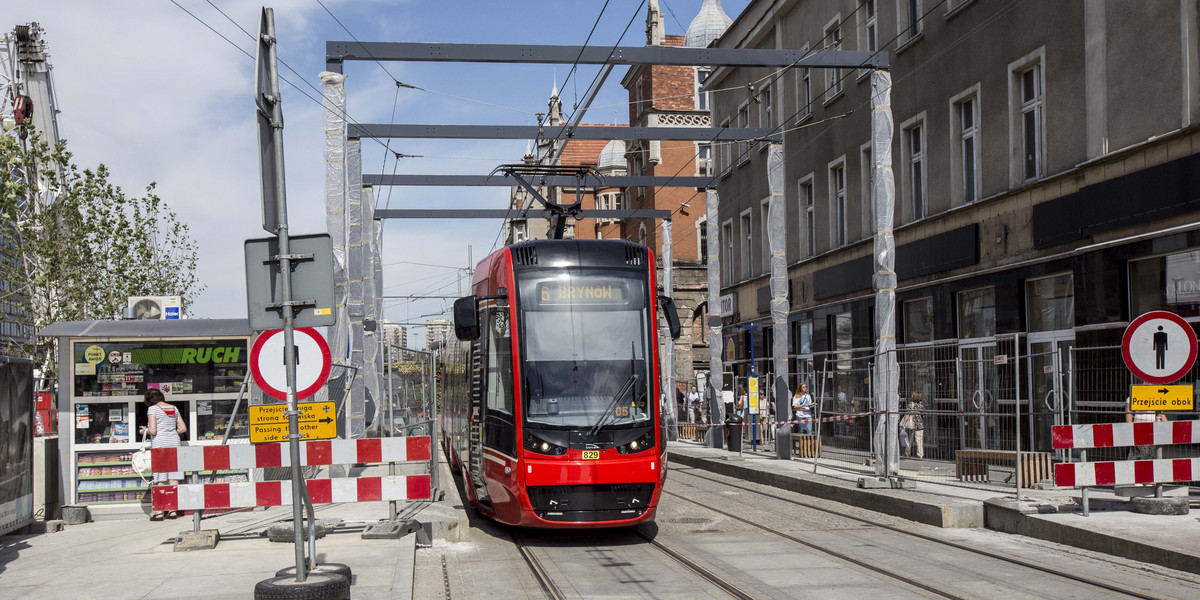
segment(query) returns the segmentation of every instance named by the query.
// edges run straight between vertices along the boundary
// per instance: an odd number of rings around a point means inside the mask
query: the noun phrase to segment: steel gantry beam
[[[503,219],[516,218],[527,219],[552,218],[556,215],[551,210],[533,210],[525,211],[515,209],[380,209],[375,212],[375,217],[381,219],[410,219],[414,218],[437,219],[445,218],[460,219]],[[586,210],[576,211],[568,216],[578,219],[637,219],[641,218],[662,219],[670,219],[673,213],[669,210],[643,209],[631,209],[627,210]]]
[[[747,66],[817,68],[855,68],[888,69],[888,53],[863,51],[719,48],[695,48],[666,46],[620,47],[615,48],[548,45],[460,44],[396,42],[327,41],[327,70],[342,73],[342,62],[349,60],[384,61],[573,64],[657,65],[702,67]]]
[[[572,130],[567,126],[543,127],[532,125],[365,124],[353,124],[348,125],[347,138],[472,139],[535,139],[542,137],[551,139],[610,140],[668,140],[705,142],[754,140],[781,141],[782,135],[772,128],[757,128],[659,127],[593,126],[579,127]]]
[[[488,186],[493,187],[503,187],[518,185],[515,181],[502,175],[417,175],[363,174],[361,183],[365,186],[422,186],[445,187],[449,186],[476,187]],[[581,186],[594,188],[659,187],[700,188],[709,187],[713,182],[713,177],[619,176],[602,177],[588,176],[581,179]],[[576,178],[569,176],[546,176],[544,182],[538,177],[538,186],[573,188],[576,184]]]

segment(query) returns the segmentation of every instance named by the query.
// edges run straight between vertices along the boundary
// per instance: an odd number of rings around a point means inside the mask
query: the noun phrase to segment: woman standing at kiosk
[[[176,448],[180,446],[180,434],[186,432],[186,426],[178,409],[165,401],[165,397],[159,389],[151,388],[145,392],[145,402],[148,407],[148,424],[145,430],[152,439],[152,448]],[[182,472],[157,473],[153,475],[152,485],[178,485],[183,477]],[[153,521],[159,521],[165,518],[178,518],[178,511],[168,511],[167,513],[155,512],[149,517]]]

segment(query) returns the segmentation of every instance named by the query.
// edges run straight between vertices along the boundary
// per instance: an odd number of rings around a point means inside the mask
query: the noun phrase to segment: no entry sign
[[[1191,369],[1197,358],[1197,338],[1190,324],[1174,313],[1163,311],[1151,311],[1136,318],[1125,331],[1122,342],[1122,352],[1125,363],[1136,376],[1149,383],[1164,384],[1177,381]]]
[[[321,334],[312,328],[296,328],[294,334],[294,350],[296,357],[296,399],[302,399],[313,395],[326,383],[331,367],[331,357],[329,347]],[[286,401],[286,374],[283,330],[268,330],[260,334],[251,348],[250,366],[256,383],[268,396]]]

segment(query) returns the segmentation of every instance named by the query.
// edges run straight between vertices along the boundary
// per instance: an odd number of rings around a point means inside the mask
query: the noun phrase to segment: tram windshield
[[[526,422],[552,426],[591,427],[602,421],[605,427],[618,428],[650,421],[652,404],[646,401],[650,389],[648,349],[651,325],[645,276],[633,271],[570,268],[557,271],[532,273],[521,278],[519,303],[523,362],[524,407]]]

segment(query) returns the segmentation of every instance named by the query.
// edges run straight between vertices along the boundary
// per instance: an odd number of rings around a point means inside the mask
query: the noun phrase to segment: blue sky
[[[158,192],[189,226],[200,247],[199,275],[207,288],[188,311],[197,318],[241,318],[246,314],[242,241],[267,235],[261,228],[252,61],[208,26],[253,55],[253,41],[232,22],[254,33],[261,4],[226,0],[114,1],[3,0],[4,29],[34,21],[46,29],[62,133],[81,168],[106,163],[116,183],[136,195],[151,181],[158,182]],[[290,229],[295,234],[324,232],[323,130],[319,105],[296,89],[318,98],[319,74],[324,68],[326,40],[399,41],[575,45],[583,43],[605,4],[600,0],[552,2],[473,0],[452,3],[423,0],[361,1],[291,0],[274,3],[280,59],[303,77],[281,66],[283,95],[285,151]],[[489,65],[445,63],[388,63],[346,62],[348,113],[357,122],[508,124],[533,124],[557,79],[567,113],[583,97],[599,67],[583,66],[568,79],[569,65]],[[457,294],[457,268],[467,266],[467,245],[479,261],[496,243],[500,221],[390,221],[384,226],[384,294]],[[392,140],[389,150],[426,157],[394,160],[379,142],[363,140],[363,172],[482,174],[503,163],[519,161],[527,141],[478,141]],[[504,208],[508,188],[376,188],[378,205],[394,208]],[[609,0],[589,44],[612,47],[633,18],[621,45],[644,45],[645,11],[642,0]],[[584,122],[626,123],[626,94],[619,84],[625,68],[617,68],[609,78]],[[393,301],[386,303],[385,317],[393,321],[422,321],[446,310],[449,300]],[[701,0],[661,0],[668,34],[682,34],[701,6]],[[723,0],[722,7],[735,20],[749,0]],[[410,345],[423,346],[423,331],[410,329]],[[430,91],[396,89],[392,77]]]

